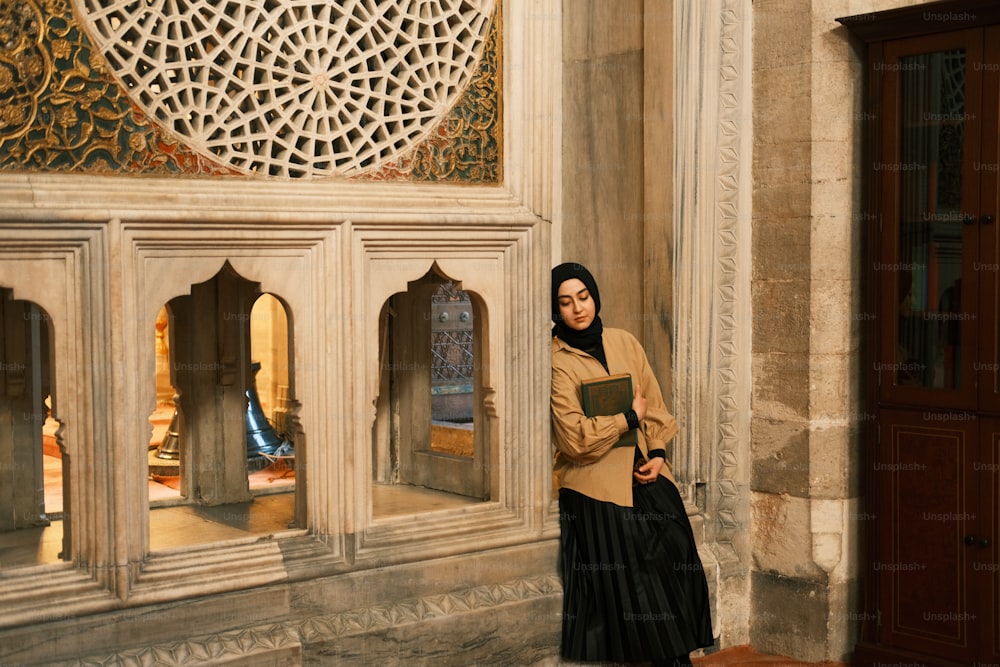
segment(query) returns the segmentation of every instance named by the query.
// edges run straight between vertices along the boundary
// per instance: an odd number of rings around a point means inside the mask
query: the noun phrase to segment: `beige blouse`
[[[582,407],[580,385],[583,380],[621,373],[631,373],[633,387],[639,386],[648,403],[647,414],[639,426],[638,441],[644,456],[651,450],[665,447],[678,431],[677,423],[664,404],[660,388],[639,342],[627,331],[605,327],[603,334],[605,354],[609,368],[607,372],[598,360],[555,337],[552,341],[552,384],[551,388],[552,438],[555,447],[554,480],[556,487],[573,489],[589,497],[627,507],[633,506],[632,489],[633,447],[611,448],[628,429],[624,414],[586,418]],[[660,473],[674,483],[670,462],[666,461]]]

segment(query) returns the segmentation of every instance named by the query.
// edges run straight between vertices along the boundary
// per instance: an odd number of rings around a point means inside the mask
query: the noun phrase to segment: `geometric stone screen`
[[[6,64],[7,91],[0,90],[0,100],[13,106],[6,123],[0,121],[0,168],[148,173],[158,170],[287,178],[339,177],[390,180],[500,182],[500,132],[499,5],[492,0],[386,1],[376,0],[141,0],[74,0],[76,14],[65,4],[27,0],[23,3],[1,3],[0,23],[19,38],[0,45],[0,65]],[[99,131],[101,143],[88,140]],[[103,152],[86,146],[109,146]],[[48,13],[63,7],[62,16]]]

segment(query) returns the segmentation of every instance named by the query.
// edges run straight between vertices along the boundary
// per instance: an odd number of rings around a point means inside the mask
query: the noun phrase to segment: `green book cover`
[[[588,417],[611,415],[628,411],[631,407],[634,394],[630,374],[625,373],[601,377],[585,380],[581,383],[581,394],[584,413]],[[634,446],[638,443],[637,429],[629,429],[613,447]]]

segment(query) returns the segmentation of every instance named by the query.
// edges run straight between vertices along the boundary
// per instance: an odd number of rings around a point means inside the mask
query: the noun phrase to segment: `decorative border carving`
[[[676,104],[678,117],[675,224],[678,257],[675,301],[679,328],[674,358],[678,413],[686,415],[688,427],[680,434],[687,457],[682,463],[682,478],[708,481],[707,535],[720,564],[747,562],[748,485],[751,321],[749,288],[751,265],[749,156],[750,152],[749,104],[749,7],[740,0],[700,0],[677,3],[677,62],[685,68],[678,71]],[[704,44],[719,44],[717,52],[704,49]],[[698,155],[714,155],[713,161],[697,160]],[[688,489],[688,503],[695,502]]]
[[[751,208],[749,171],[751,127],[746,121],[751,101],[749,69],[749,7],[739,0],[724,0],[721,13],[719,88],[718,152],[720,167],[716,182],[716,206],[718,262],[719,341],[716,350],[718,365],[717,377],[719,392],[716,403],[719,433],[717,453],[716,516],[715,541],[720,562],[746,561],[749,487],[746,481],[750,426],[750,349],[752,319],[750,309],[751,238],[750,231]]]
[[[102,667],[108,665],[139,666],[148,665],[226,664],[242,658],[260,657],[264,654],[279,652],[299,652],[301,644],[295,630],[286,624],[280,624],[267,627],[258,627],[201,637],[184,641],[120,651],[109,654],[89,656],[67,664],[74,667]]]
[[[466,612],[489,609],[510,603],[527,601],[562,593],[561,581],[558,575],[553,574],[518,579],[497,584],[471,587],[442,594],[408,599],[390,604],[313,617],[298,624],[297,630],[304,643],[314,643],[339,637],[375,631],[408,623],[420,622]]]

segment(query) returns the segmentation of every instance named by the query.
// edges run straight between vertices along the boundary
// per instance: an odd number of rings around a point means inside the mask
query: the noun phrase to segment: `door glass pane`
[[[963,141],[965,114],[964,85],[965,51],[957,49],[901,58],[899,64],[901,87],[901,130],[899,163],[891,166],[898,170],[900,188],[899,265],[891,268],[897,272],[899,329],[896,354],[897,384],[956,390],[960,383],[959,364],[961,353],[961,287],[963,212],[961,208]]]

